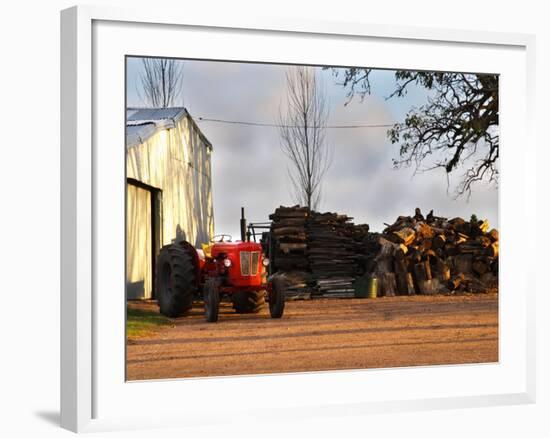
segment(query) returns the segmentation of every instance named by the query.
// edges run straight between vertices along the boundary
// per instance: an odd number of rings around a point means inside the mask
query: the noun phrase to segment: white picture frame
[[[519,236],[519,222],[535,214],[535,169],[524,156],[535,156],[535,144],[531,124],[534,119],[534,36],[527,35],[349,23],[266,18],[253,20],[196,15],[153,9],[145,11],[80,5],[61,12],[61,426],[75,432],[205,424],[212,422],[211,411],[217,412],[216,422],[228,421],[233,411],[219,408],[232,394],[239,393],[234,412],[265,419],[273,411],[295,418],[328,415],[362,415],[366,413],[527,403],[535,401],[535,348],[534,273],[520,255],[534,247],[533,237]],[[124,161],[124,102],[119,99],[124,87],[121,54],[213,58],[240,59],[302,62],[300,47],[308,47],[311,62],[338,56],[338,65],[345,65],[351,54],[335,50],[340,45],[372,48],[377,67],[449,69],[485,71],[502,74],[502,174],[500,203],[502,260],[500,302],[500,360],[498,364],[294,374],[127,383],[120,367],[123,355],[124,283],[119,264],[124,263],[123,226],[123,180],[116,186]],[[171,410],[149,407],[147,416],[131,403],[141,397],[156,397],[184,386],[189,398],[180,400]],[[158,43],[182,32],[189,41],[203,42],[187,48]],[[399,62],[384,59],[382,52],[390,48],[401,49]],[[220,405],[200,398],[203,391],[217,391]],[[113,285],[120,288],[120,296],[113,292],[112,301],[104,292]],[[222,37],[234,45],[234,53],[223,47]],[[510,146],[521,141],[523,157]],[[285,389],[295,388],[291,401],[285,394]],[[291,39],[295,49],[284,49]],[[264,393],[272,394],[270,400],[261,399]],[[325,48],[315,53],[320,40]],[[518,201],[524,207],[512,212]],[[320,384],[330,391],[316,391]],[[514,179],[506,177],[513,167]],[[424,55],[413,58],[416,49]],[[453,50],[461,56],[448,56]],[[110,105],[120,101],[120,107]]]

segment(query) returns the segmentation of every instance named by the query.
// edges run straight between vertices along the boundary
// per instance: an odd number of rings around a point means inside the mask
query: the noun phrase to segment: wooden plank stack
[[[309,265],[307,259],[307,242],[305,226],[310,213],[308,208],[296,206],[292,207],[285,207],[281,206],[275,210],[275,212],[268,217],[272,220],[271,231],[273,242],[272,248],[274,252],[272,256],[276,264],[276,269],[284,271],[299,270],[309,270]]]
[[[380,248],[369,271],[378,277],[384,295],[432,294],[459,291],[481,292],[491,289],[496,289],[498,282],[498,230],[489,230],[488,221],[479,221],[473,216],[469,222],[461,218],[448,219],[434,216],[432,211],[425,218],[417,207],[414,216],[400,216],[393,225],[387,225],[382,234],[376,236]]]
[[[315,285],[312,281],[310,273],[303,271],[297,271],[284,271],[280,272],[282,278],[285,284],[286,300],[297,300],[310,299]]]
[[[356,277],[364,272],[365,261],[363,240],[368,234],[368,225],[353,225],[351,217],[334,213],[319,213],[300,206],[288,207],[281,206],[269,217],[272,221],[271,229],[273,241],[273,261],[275,270],[286,272],[290,286],[289,291],[290,297],[301,297],[310,293],[312,297],[349,297],[354,295],[353,283]],[[299,282],[294,280],[300,278]]]
[[[284,272],[287,285],[287,298],[291,299],[304,298],[309,298],[311,294],[311,289],[309,273],[309,263],[307,257],[307,242],[305,226],[310,213],[309,208],[300,206],[288,207],[280,206],[269,217],[271,221],[272,249],[272,256],[273,268],[277,271]]]
[[[356,226],[351,222],[353,218],[335,213],[325,213],[311,212],[306,228],[308,248],[308,259],[313,278],[317,285],[317,291],[311,296],[336,297],[354,297],[353,281],[364,271],[364,258],[362,254],[363,240],[368,232],[368,225]]]

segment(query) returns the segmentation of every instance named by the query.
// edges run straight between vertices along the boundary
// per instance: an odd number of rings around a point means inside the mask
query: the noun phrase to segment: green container
[[[375,277],[371,277],[368,279],[367,294],[368,298],[377,298],[378,292],[378,279]]]
[[[378,291],[378,281],[376,277],[372,277],[365,275],[356,280],[354,284],[355,296],[357,298],[376,298]]]

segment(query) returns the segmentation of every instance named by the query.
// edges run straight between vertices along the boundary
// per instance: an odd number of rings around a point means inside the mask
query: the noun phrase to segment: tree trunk
[[[489,246],[485,249],[485,253],[490,257],[494,257],[492,258],[498,257],[499,251],[499,242],[497,241],[498,242],[494,242]]]
[[[412,228],[411,228],[406,227],[402,229],[397,231],[393,231],[392,235],[394,239],[397,243],[403,244],[408,246],[409,245],[414,241],[416,233],[415,232]]]
[[[443,248],[446,242],[446,238],[444,234],[439,234],[435,236],[432,241],[432,247],[434,250],[438,249]]]
[[[392,272],[388,272],[384,274],[384,295],[388,297],[392,297],[396,295],[397,293],[396,275]]]
[[[421,281],[425,281],[431,279],[431,271],[429,268],[429,263],[425,262],[422,262],[415,264],[413,268],[415,280],[418,282]]]
[[[420,294],[424,294],[427,289],[430,285],[426,286],[425,283],[432,279],[430,266],[428,261],[424,261],[414,265],[413,270],[416,289],[416,292]]]
[[[399,295],[414,295],[415,291],[413,278],[411,273],[404,271],[406,272],[396,272],[396,276],[397,290]]]
[[[461,273],[470,274],[472,271],[472,255],[470,254],[460,254],[455,257],[454,261],[455,271]]]
[[[429,279],[431,280],[427,280],[418,282],[418,287],[422,295],[433,295],[439,292],[439,283],[437,279]]]
[[[462,283],[466,277],[461,273],[457,275],[451,280],[447,283],[448,287],[451,291],[453,291],[459,288],[459,287]]]
[[[396,259],[394,263],[395,267],[396,282],[397,286],[397,291],[399,295],[413,295],[415,294],[413,278],[411,274],[408,272],[406,260],[402,259]]]
[[[450,269],[448,265],[442,260],[441,259],[437,259],[436,264],[436,276],[444,285],[450,278]]]
[[[476,259],[472,264],[472,270],[476,273],[480,275],[480,276],[486,273],[489,269],[489,265],[485,260],[481,259]]]

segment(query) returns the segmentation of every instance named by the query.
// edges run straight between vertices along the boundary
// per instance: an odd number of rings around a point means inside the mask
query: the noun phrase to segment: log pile
[[[351,217],[334,213],[325,213],[311,212],[306,227],[306,231],[308,251],[307,255],[312,276],[317,286],[316,291],[312,296],[335,297],[354,297],[353,281],[364,272],[365,257],[362,253],[363,241],[368,232],[368,225],[354,225]]]
[[[272,252],[271,256],[274,270],[285,273],[285,282],[287,286],[287,299],[306,299],[311,297],[311,284],[309,262],[307,256],[306,222],[310,213],[308,207],[286,207],[280,206],[269,217],[271,221],[271,244]]]
[[[309,270],[309,264],[307,260],[307,242],[305,225],[310,213],[308,207],[285,207],[281,206],[275,210],[275,212],[268,217],[272,220],[271,226],[272,244],[273,251],[272,258],[276,261],[278,270],[287,271],[298,270]]]
[[[386,296],[398,295],[447,293],[458,291],[481,292],[498,287],[498,258],[499,238],[497,229],[489,229],[488,221],[481,221],[474,217],[469,221],[459,218],[450,219],[434,216],[432,211],[425,218],[417,208],[414,216],[400,216],[393,225],[388,225],[381,234],[373,238],[380,246],[372,264],[367,267],[370,273],[378,277],[382,292]]]
[[[387,224],[382,233],[371,233],[367,225],[354,225],[351,217],[334,213],[319,213],[303,207],[278,207],[271,216],[271,254],[274,270],[285,274],[288,284],[287,298],[354,297],[354,283],[359,277],[372,276],[378,278],[379,294],[384,296],[468,292],[484,292],[498,287],[498,261],[499,237],[497,229],[489,229],[488,221],[480,221],[473,217],[468,221],[458,218],[449,219],[435,216],[432,211],[425,218],[418,208],[413,216],[401,216],[391,225]]]
[[[368,233],[368,225],[354,225],[351,217],[334,213],[319,213],[300,206],[286,207],[281,206],[271,215],[272,255],[275,270],[286,272],[289,280],[289,298],[303,297],[309,294],[313,297],[350,297],[354,295],[353,283],[358,275],[364,274],[365,257],[363,253],[363,242]]]

